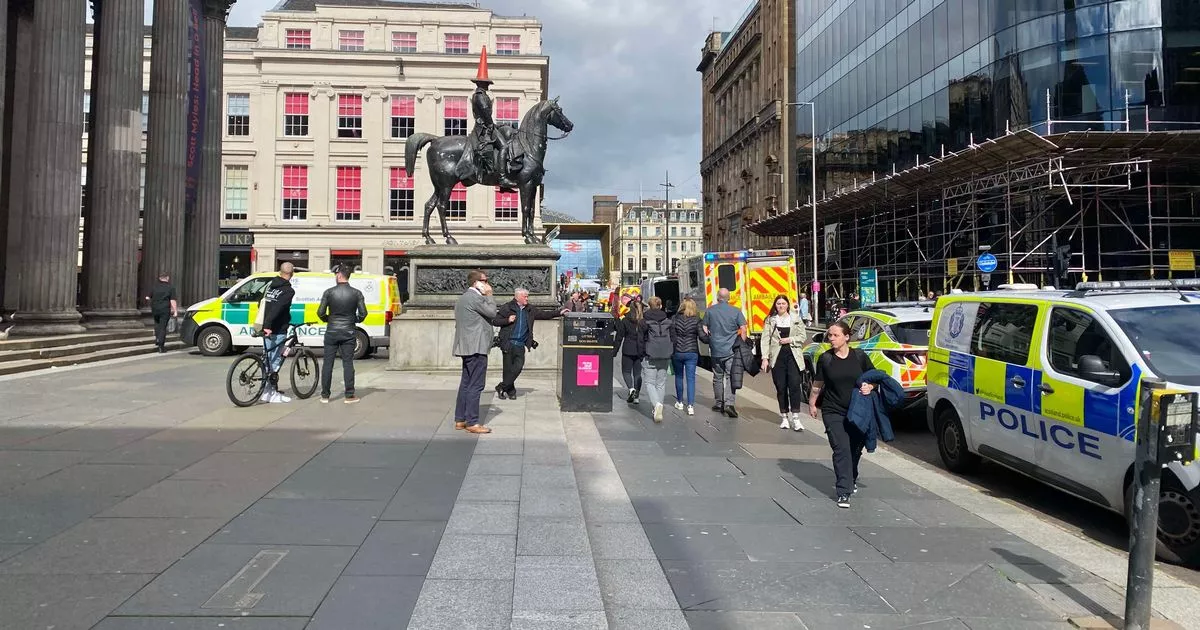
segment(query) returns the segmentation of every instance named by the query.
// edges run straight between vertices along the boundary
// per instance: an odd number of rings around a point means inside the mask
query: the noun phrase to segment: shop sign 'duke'
[[[493,101],[487,90],[493,82],[488,78],[487,51],[483,48],[476,78],[472,80],[477,86],[471,100],[475,124],[470,136],[450,136],[440,137],[424,133],[413,133],[405,143],[405,168],[411,178],[418,152],[428,145],[427,160],[429,175],[435,191],[425,205],[422,235],[427,244],[435,244],[428,227],[431,215],[436,208],[439,216],[442,234],[447,244],[458,244],[449,233],[446,218],[452,190],[460,183],[467,187],[478,184],[500,188],[504,192],[520,191],[522,234],[527,244],[544,243],[534,232],[534,208],[537,192],[545,174],[544,161],[547,151],[547,141],[564,138],[573,130],[573,125],[560,108],[557,97],[552,100],[538,102],[526,114],[518,128],[505,124],[495,125],[493,118]],[[548,137],[548,131],[551,126],[563,132],[560,137]]]

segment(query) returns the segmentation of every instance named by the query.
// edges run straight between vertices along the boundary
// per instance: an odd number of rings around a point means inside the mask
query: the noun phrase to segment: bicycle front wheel
[[[230,367],[227,378],[227,393],[232,403],[239,407],[248,407],[258,402],[265,387],[266,381],[266,373],[264,361],[258,356],[247,354],[243,354],[236,359]]]
[[[317,388],[320,371],[320,365],[314,353],[306,348],[298,348],[292,364],[290,372],[291,387],[296,396],[301,399],[308,399],[314,394]]]

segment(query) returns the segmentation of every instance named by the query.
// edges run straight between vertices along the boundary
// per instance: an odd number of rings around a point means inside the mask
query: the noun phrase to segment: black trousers
[[[478,424],[480,417],[480,401],[482,392],[485,386],[488,358],[487,354],[477,354],[462,357],[462,372],[457,397],[455,415],[455,422],[465,422],[470,426]]]
[[[165,346],[167,330],[171,317],[170,312],[154,312],[153,315],[155,339],[155,345],[161,348]]]
[[[621,366],[623,379],[627,389],[632,389],[640,393],[642,386],[642,358],[623,354],[621,356]]]
[[[801,387],[801,372],[789,350],[783,350],[779,355],[775,365],[771,370],[772,379],[776,390],[780,413],[801,412],[805,403]]]
[[[330,338],[327,334],[324,340],[324,353],[321,371],[321,397],[329,398],[331,392],[334,358],[340,356],[342,362],[345,394],[348,398],[354,395],[355,389],[354,379],[355,375],[353,367],[355,343],[353,336],[347,339]]]
[[[516,394],[515,382],[522,372],[525,363],[526,349],[523,345],[513,345],[503,351],[502,356],[502,380],[499,387],[500,390],[512,395]]]
[[[839,496],[850,496],[859,473],[859,464],[866,442],[866,436],[842,414],[822,410],[822,419],[825,425],[827,437],[832,450],[832,459],[836,480],[836,491]]]

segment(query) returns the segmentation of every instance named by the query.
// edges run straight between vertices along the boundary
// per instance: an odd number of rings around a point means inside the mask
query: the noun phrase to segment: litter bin
[[[611,412],[613,407],[613,367],[612,352],[616,335],[615,320],[610,312],[590,313],[572,312],[563,317],[560,350],[560,374],[556,389],[560,404],[560,410],[570,412]]]

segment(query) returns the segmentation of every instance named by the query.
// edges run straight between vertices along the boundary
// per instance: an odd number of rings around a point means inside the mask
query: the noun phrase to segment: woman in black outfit
[[[629,390],[627,402],[631,404],[638,404],[642,382],[642,360],[645,356],[645,348],[643,318],[643,302],[635,300],[630,302],[628,314],[619,320],[617,327],[617,337],[615,342],[614,357],[620,351],[622,360],[622,374],[625,385]]]
[[[846,417],[857,381],[862,374],[874,368],[865,352],[848,347],[850,328],[839,321],[830,326],[824,339],[832,347],[818,359],[809,401],[809,413],[814,419],[818,417],[818,400],[820,400],[820,417],[825,425],[827,437],[833,452],[832,459],[836,480],[837,505],[848,509],[850,495],[855,492],[859,463],[867,437]],[[859,390],[864,394],[869,394],[874,386],[866,382]]]

